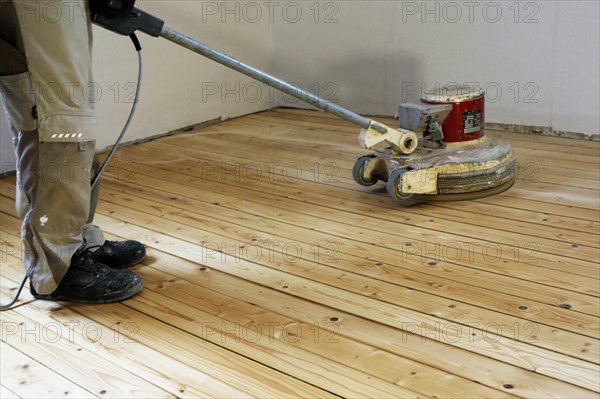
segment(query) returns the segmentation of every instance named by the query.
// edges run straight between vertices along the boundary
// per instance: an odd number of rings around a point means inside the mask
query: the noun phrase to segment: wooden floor
[[[137,239],[147,244],[149,257],[134,269],[143,277],[145,289],[134,298],[119,304],[93,306],[35,301],[25,292],[17,308],[1,314],[1,397],[171,397],[272,398],[361,397],[384,398],[597,398],[599,390],[599,240],[600,146],[597,142],[490,132],[510,142],[518,155],[517,185],[501,195],[470,202],[439,203],[403,208],[389,201],[383,185],[364,189],[350,179],[355,157],[368,153],[357,146],[358,129],[325,113],[282,109],[241,118],[122,149],[105,176],[96,221],[111,239]],[[1,180],[2,302],[8,301],[22,275],[18,221],[14,209],[14,177]]]

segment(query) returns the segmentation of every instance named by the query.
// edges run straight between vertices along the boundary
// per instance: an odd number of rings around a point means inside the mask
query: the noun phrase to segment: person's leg
[[[82,227],[88,219],[90,198],[89,168],[94,156],[94,111],[91,103],[78,95],[82,91],[73,89],[78,85],[91,83],[90,33],[80,4],[78,10],[71,1],[68,9],[63,2],[35,1],[13,1],[16,20],[26,61],[25,73],[12,80],[8,77],[3,78],[5,103],[8,107],[10,121],[18,132],[16,136],[17,163],[20,185],[29,206],[20,206],[23,222],[22,235],[25,246],[25,266],[34,288],[40,294],[51,294],[67,272],[72,256],[83,243]],[[26,115],[30,126],[19,126],[16,115]]]
[[[8,94],[6,87],[23,85],[29,83],[27,68],[22,41],[18,27],[16,13],[12,4],[7,0],[0,0],[0,95],[6,103],[10,102],[12,106],[6,108],[9,125],[15,150],[19,145],[19,129],[24,132],[36,130],[37,124],[31,112],[35,104],[35,98],[30,90],[25,90],[30,95],[21,97],[11,96],[10,100],[6,98]],[[22,220],[29,205],[27,199],[22,190],[18,173],[19,169],[17,166],[16,210]]]
[[[141,290],[141,282],[135,274],[113,271],[91,260],[84,246],[83,228],[89,222],[92,198],[90,185],[95,143],[94,134],[95,118],[93,104],[84,97],[85,87],[92,84],[91,61],[91,29],[84,1],[31,1],[14,0],[13,5],[3,2],[0,15],[1,39],[0,75],[3,103],[11,128],[17,154],[17,171],[19,192],[17,207],[23,221],[22,234],[25,250],[25,266],[32,283],[32,291],[36,296],[51,299],[69,299],[90,302],[103,302],[123,299]]]

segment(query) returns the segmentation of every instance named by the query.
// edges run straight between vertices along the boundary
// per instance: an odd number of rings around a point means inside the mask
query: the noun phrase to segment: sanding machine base
[[[388,194],[397,201],[405,205],[411,205],[419,202],[475,199],[501,193],[514,184],[516,159],[510,145],[503,141],[484,134],[485,102],[483,90],[463,85],[448,85],[423,92],[421,104],[400,104],[398,112],[401,127],[416,132],[418,139],[417,149],[410,154],[400,154],[388,148],[357,159],[353,169],[353,179],[362,186],[371,186],[380,181],[386,182]]]

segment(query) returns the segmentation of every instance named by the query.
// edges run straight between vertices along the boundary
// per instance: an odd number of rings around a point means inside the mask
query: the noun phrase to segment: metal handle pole
[[[380,132],[383,133],[387,132],[387,128],[353,112],[328,101],[316,95],[293,86],[289,83],[267,73],[257,69],[185,35],[164,26],[161,31],[160,36],[168,40],[204,56],[214,61],[226,66],[267,85],[308,103],[318,108],[366,129],[370,126]]]

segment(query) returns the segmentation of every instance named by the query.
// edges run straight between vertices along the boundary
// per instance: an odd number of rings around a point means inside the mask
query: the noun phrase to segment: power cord
[[[4,305],[0,305],[0,311],[4,311],[10,309],[17,301],[26,282],[29,276],[25,275],[21,282],[17,292],[16,294],[10,303]]]
[[[128,129],[137,108],[139,100],[140,89],[142,78],[142,56],[140,43],[135,33],[129,35],[135,47],[138,57],[138,73],[137,84],[133,104],[128,118],[122,130],[122,131],[103,164],[92,181],[92,190],[96,187],[102,174],[117,150]]]

